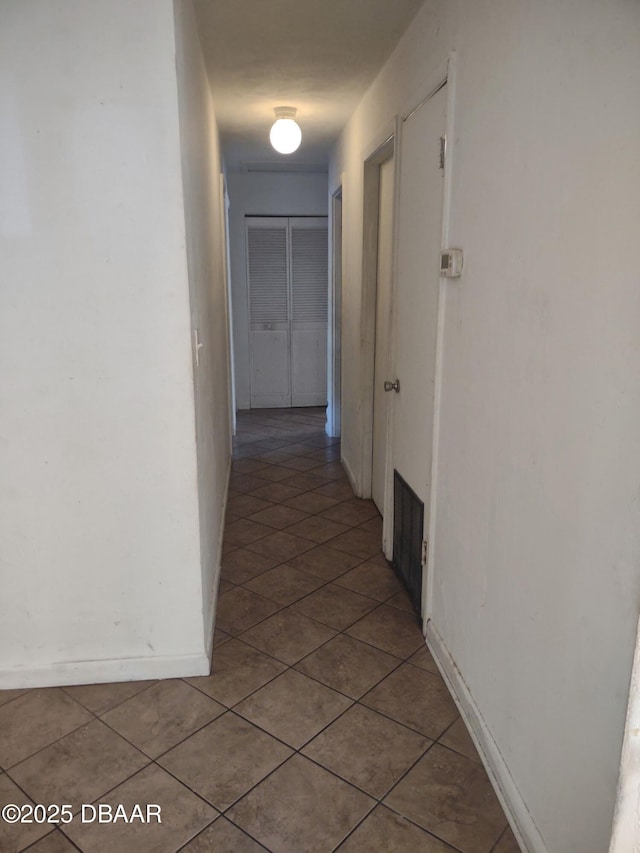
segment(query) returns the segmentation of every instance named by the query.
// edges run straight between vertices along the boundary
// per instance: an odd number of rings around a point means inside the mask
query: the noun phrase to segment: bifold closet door
[[[327,217],[247,217],[247,245],[251,408],[327,405],[328,262]]]
[[[289,246],[287,218],[264,218],[252,217],[247,219],[247,250],[249,301],[250,385],[252,408],[287,407],[291,405],[289,293]]]
[[[291,272],[291,360],[292,406],[321,406],[327,404],[327,340],[328,318],[328,252],[327,219],[323,217],[315,218],[290,218]]]

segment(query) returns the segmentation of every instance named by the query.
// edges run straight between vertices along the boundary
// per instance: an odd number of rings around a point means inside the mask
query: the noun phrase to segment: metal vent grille
[[[249,227],[248,229],[248,267],[250,318],[250,323],[274,323],[287,322],[288,318],[287,249],[287,227]]]
[[[406,588],[417,614],[421,618],[422,596],[422,548],[424,524],[424,504],[397,471],[394,469],[394,524],[393,547],[393,566]]]
[[[305,228],[291,227],[292,276],[292,302],[293,320],[301,322],[327,322],[328,312],[328,239],[326,227],[311,227]]]

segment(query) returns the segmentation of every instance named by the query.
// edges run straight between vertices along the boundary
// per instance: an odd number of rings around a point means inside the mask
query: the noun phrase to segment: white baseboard
[[[216,567],[211,599],[207,612],[209,615],[208,622],[205,626],[205,653],[211,663],[212,659],[215,624],[215,618],[221,572],[223,542],[227,508],[229,497],[229,490],[232,462],[232,456],[230,455],[228,460],[224,495],[218,529],[218,545],[216,559]]]
[[[0,670],[0,689],[13,689],[49,687],[124,681],[161,679],[209,675],[211,666],[215,622],[214,618],[221,568],[223,534],[228,500],[231,463],[231,456],[228,463],[225,493],[219,527],[218,548],[216,573],[208,613],[212,615],[204,629],[204,648],[201,653],[188,655],[131,658],[48,663],[31,667],[24,666]]]
[[[208,625],[205,625],[205,653],[211,665],[213,650],[213,645],[215,626],[215,617],[221,568],[219,562],[214,580],[210,603],[207,612],[209,614],[208,621]]]
[[[176,678],[209,674],[210,662],[203,650],[202,654],[95,660],[50,663],[31,667],[18,667],[0,670],[0,689],[15,689],[129,681]]]
[[[357,484],[355,476],[346,458],[341,455],[341,463],[347,475],[350,484],[356,496],[360,496],[359,495]]]
[[[503,757],[471,694],[445,644],[445,643],[430,619],[426,627],[427,644],[448,686],[460,713],[465,722],[498,797],[520,846],[525,853],[550,853],[532,818]]]

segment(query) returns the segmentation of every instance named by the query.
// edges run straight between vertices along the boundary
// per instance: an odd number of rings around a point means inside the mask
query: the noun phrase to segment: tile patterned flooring
[[[78,850],[88,853],[260,853],[516,853],[519,849],[468,734],[425,643],[407,597],[380,550],[381,520],[372,502],[355,499],[339,462],[339,444],[324,435],[324,409],[256,410],[239,414],[227,518],[212,675],[208,677],[0,692],[0,803],[56,803],[162,804],[162,824],[83,824],[77,819],[65,826],[0,824],[0,852],[67,853]]]

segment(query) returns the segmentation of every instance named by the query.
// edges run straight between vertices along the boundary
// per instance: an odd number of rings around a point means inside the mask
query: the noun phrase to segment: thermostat
[[[443,250],[440,254],[440,275],[446,277],[460,277],[463,267],[463,250],[458,248]]]

